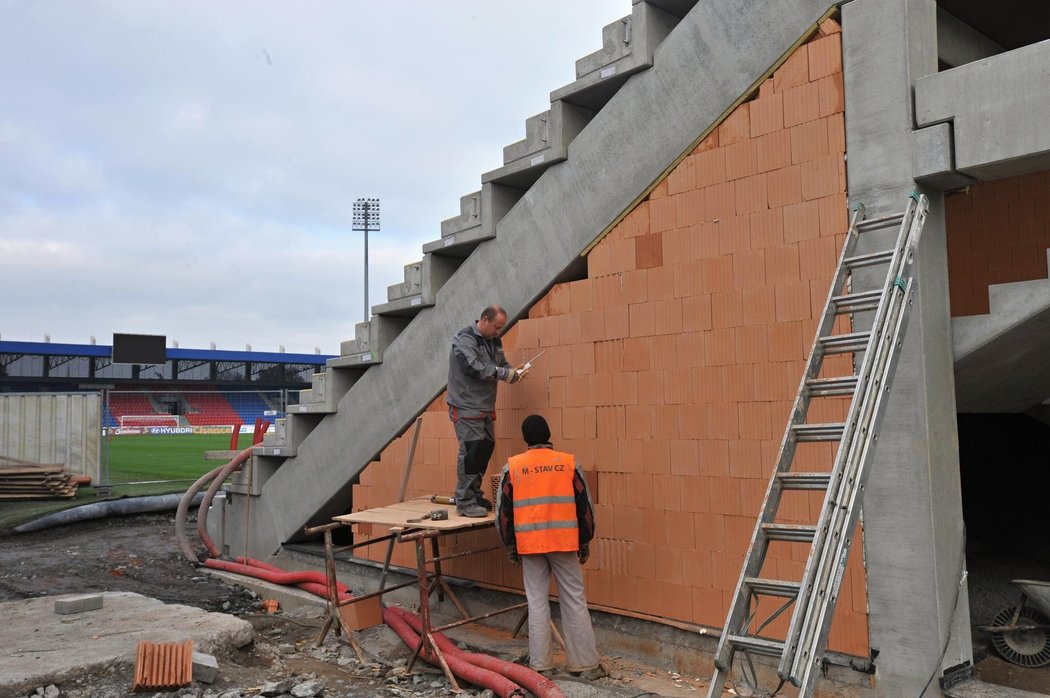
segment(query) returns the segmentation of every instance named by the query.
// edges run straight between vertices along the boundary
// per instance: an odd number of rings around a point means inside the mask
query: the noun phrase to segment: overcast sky
[[[354,337],[354,324],[363,321],[363,235],[350,229],[352,202],[359,197],[381,198],[382,231],[369,234],[370,306],[385,302],[387,286],[403,281],[403,266],[422,257],[421,246],[440,237],[440,220],[459,215],[459,197],[480,189],[480,174],[502,166],[502,147],[525,137],[525,118],[549,109],[549,92],[575,80],[574,61],[601,48],[601,27],[631,13],[631,0],[404,0],[280,2],[195,0],[0,0],[0,340],[109,343],[114,332],[164,335],[181,347],[271,351],[338,353],[340,341]]]

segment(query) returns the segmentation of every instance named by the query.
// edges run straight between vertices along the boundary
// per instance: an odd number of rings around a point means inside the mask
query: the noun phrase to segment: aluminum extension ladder
[[[903,213],[865,221],[863,205],[855,210],[780,449],[715,656],[716,669],[709,687],[708,698],[720,698],[737,652],[743,656],[742,674],[757,688],[757,678],[751,654],[778,658],[778,677],[799,687],[799,696],[809,696],[821,668],[821,660],[858,518],[867,471],[878,436],[877,431],[911,307],[914,288],[912,262],[930,204],[924,195],[912,194]],[[785,580],[764,568],[770,543],[809,544],[808,556],[800,581]],[[782,494],[789,490],[825,491],[816,525],[782,522]],[[818,472],[799,472],[792,469],[798,444],[817,441],[839,442],[829,469]],[[813,399],[851,396],[844,423],[807,423],[807,416]],[[829,376],[822,372],[827,355],[852,354],[849,375]],[[792,608],[785,641],[762,636],[764,628]],[[773,611],[758,615],[760,598],[774,597]],[[859,253],[858,249],[872,249],[882,237],[882,251]],[[862,319],[870,321],[871,330],[855,331]],[[885,243],[895,226],[899,228],[894,243]],[[876,288],[858,291],[865,283]]]

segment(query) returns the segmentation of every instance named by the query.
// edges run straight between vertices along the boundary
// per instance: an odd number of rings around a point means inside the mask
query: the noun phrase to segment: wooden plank
[[[358,523],[388,526],[397,526],[409,529],[455,530],[493,526],[496,517],[490,512],[485,518],[472,518],[459,516],[454,505],[444,505],[431,502],[428,497],[423,497],[372,509],[333,517],[334,521],[345,523]],[[449,519],[436,521],[428,520],[419,522],[409,523],[409,519],[417,518],[432,511],[440,509],[448,511]]]

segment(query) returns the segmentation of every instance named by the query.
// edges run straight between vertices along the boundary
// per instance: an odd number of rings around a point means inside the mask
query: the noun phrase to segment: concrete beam
[[[957,189],[970,185],[977,180],[956,171],[954,161],[954,148],[951,124],[944,123],[912,131],[911,148],[913,178],[928,187],[941,191]]]
[[[947,260],[942,195],[929,191],[931,206],[916,259],[917,294],[890,394],[864,496],[863,512],[865,560],[867,568],[870,643],[877,650],[875,684],[878,696],[918,695],[931,677],[972,658],[967,590],[962,576],[965,568],[954,393],[947,287]],[[935,4],[934,0],[855,0],[842,6],[848,164],[851,202],[865,204],[869,218],[902,210],[914,186],[911,152],[913,134],[912,87],[916,79],[937,72]]]
[[[952,67],[956,67],[998,54],[1003,53],[1006,49],[941,8],[937,7],[937,43],[939,60]]]
[[[1017,175],[1050,168],[1050,129],[1044,128],[1045,115],[1050,112],[1050,92],[1044,88],[1050,81],[1050,42],[1044,41],[942,72],[919,77],[915,82],[915,122],[920,127],[947,122],[953,123],[956,170],[975,178],[985,180]]]

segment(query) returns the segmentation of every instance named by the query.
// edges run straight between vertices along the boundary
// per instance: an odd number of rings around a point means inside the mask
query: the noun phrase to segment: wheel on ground
[[[991,633],[991,638],[994,648],[1004,659],[1019,666],[1032,668],[1050,665],[1050,637],[1045,629],[1021,630]],[[1021,611],[1017,620],[1017,624],[1030,624],[1049,625],[1050,621],[1045,615],[1035,608],[1026,606]],[[1010,624],[1017,607],[1008,607],[997,613],[992,622],[992,626],[1004,626]]]

